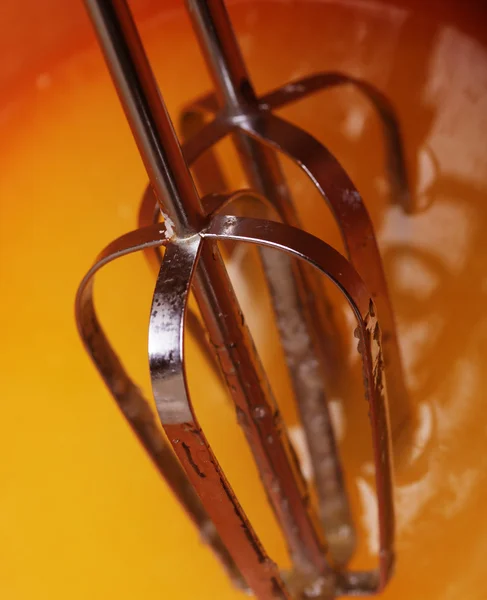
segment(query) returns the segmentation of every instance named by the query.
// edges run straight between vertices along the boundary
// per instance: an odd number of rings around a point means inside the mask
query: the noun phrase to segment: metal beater
[[[398,123],[387,99],[371,85],[338,73],[314,74],[257,98],[244,64],[223,0],[185,0],[192,22],[214,83],[215,93],[194,101],[182,115],[183,147],[179,143],[125,0],[85,0],[107,64],[151,181],[141,204],[138,228],[107,245],[81,283],[76,300],[76,314],[80,334],[96,366],[141,443],[237,586],[264,600],[275,598],[331,598],[342,595],[368,595],[382,590],[391,576],[394,560],[394,524],[391,439],[407,438],[413,419],[403,376],[392,310],[373,228],[360,194],[333,155],[311,135],[273,114],[274,109],[335,85],[352,84],[367,96],[379,113],[385,130],[391,197],[408,211],[415,209],[409,192]],[[355,533],[326,397],[340,360],[339,337],[318,279],[324,273],[346,298],[357,320],[356,335],[363,368],[365,396],[369,404],[376,476],[380,547],[378,569],[368,572],[349,572],[346,566],[355,548]],[[184,371],[184,333],[185,326],[212,355],[236,407],[237,418],[246,435],[271,504],[286,539],[294,567],[291,573],[281,573],[266,553],[231,488],[203,432],[189,398]],[[319,508],[315,515],[295,454],[226,271],[217,243],[223,240],[258,245],[312,463]],[[149,331],[150,371],[157,412],[173,452],[162,434],[149,403],[129,377],[102,330],[93,304],[93,277],[100,268],[112,260],[143,249],[159,270],[151,311]],[[303,231],[276,155],[281,151],[303,169],[328,204],[340,228],[348,259],[323,241]],[[231,134],[252,190],[222,191],[223,182],[211,146]],[[200,197],[189,168],[204,154],[206,162],[193,170],[204,195]],[[190,290],[194,292],[202,320],[187,308]],[[389,403],[385,393],[384,373],[387,377]]]

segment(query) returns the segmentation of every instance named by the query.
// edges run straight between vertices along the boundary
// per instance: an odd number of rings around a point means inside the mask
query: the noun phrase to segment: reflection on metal
[[[393,315],[372,223],[359,193],[335,157],[316,138],[272,113],[274,109],[331,86],[353,84],[375,105],[384,127],[388,161],[387,167],[394,199],[407,211],[415,209],[408,188],[398,122],[387,100],[369,84],[337,73],[313,75],[256,98],[222,0],[185,0],[215,85],[216,97],[208,96],[192,104],[181,120],[186,140],[181,149],[125,0],[86,0],[86,5],[152,184],[144,193],[137,230],[116,240],[101,253],[79,288],[76,304],[77,325],[86,347],[112,395],[149,455],[237,586],[264,600],[279,598],[331,598],[341,595],[370,595],[382,590],[391,576],[394,562],[391,431],[395,440],[395,453],[410,440],[415,421],[404,382]],[[362,364],[365,397],[368,401],[377,493],[379,564],[374,571],[356,572],[346,569],[355,547],[355,533],[326,395],[335,372],[343,368],[342,343],[319,278],[323,275],[333,282],[349,304],[356,321],[355,335]],[[233,491],[201,427],[189,396],[185,375],[184,333],[186,326],[209,356],[234,402],[238,421],[245,433],[271,505],[285,538],[294,567],[290,573],[282,572],[266,552]],[[309,453],[318,500],[319,518],[310,503],[308,489],[262,365],[231,284],[218,247],[220,241],[258,245]],[[157,416],[129,377],[101,329],[92,300],[93,275],[111,260],[142,249],[159,271],[151,311],[149,330],[149,363]],[[348,259],[321,240],[303,231],[277,158],[279,152],[289,157],[305,172],[330,207],[340,229]],[[232,135],[252,191],[227,193],[224,174],[210,149],[226,135]],[[201,317],[188,309],[189,292],[193,290]],[[197,183],[204,196],[200,197],[188,166],[194,164]],[[388,384],[389,410],[384,375]]]

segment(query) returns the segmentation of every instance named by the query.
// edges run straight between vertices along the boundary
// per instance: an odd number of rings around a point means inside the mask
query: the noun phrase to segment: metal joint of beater
[[[80,286],[75,307],[80,334],[99,371],[138,438],[235,583],[263,600],[274,598],[327,598],[339,595],[373,594],[383,589],[391,575],[394,561],[394,524],[391,439],[384,378],[387,373],[393,434],[411,417],[396,338],[394,320],[372,224],[360,196],[340,164],[315,138],[273,114],[271,110],[325,87],[353,82],[370,98],[382,116],[389,149],[389,174],[403,200],[409,198],[399,128],[387,100],[368,84],[335,73],[312,76],[256,100],[222,0],[187,0],[188,8],[215,83],[219,104],[210,96],[193,104],[182,120],[196,114],[197,122],[181,149],[125,0],[85,0],[113,79],[153,186],[144,194],[139,223],[142,227],[117,239],[102,252]],[[309,293],[318,288],[320,273],[329,278],[346,298],[357,321],[356,335],[363,369],[365,396],[369,404],[376,477],[379,527],[379,568],[369,572],[350,572],[345,569],[356,543],[341,466],[326,401],[326,381],[336,363],[334,325],[319,306],[327,300]],[[293,573],[281,573],[266,553],[231,488],[199,424],[190,399],[185,376],[184,328],[208,338],[251,448],[270,501],[286,539],[294,566]],[[258,245],[274,305],[278,326],[314,469],[321,524],[309,503],[307,489],[265,374],[231,286],[216,242],[224,240]],[[149,353],[151,377],[158,417],[173,448],[169,448],[148,402],[130,379],[104,334],[95,311],[92,294],[94,274],[109,261],[139,250],[147,251],[160,267],[152,304],[149,331]],[[299,165],[328,203],[340,227],[349,260],[323,241],[302,230],[274,151],[282,152]],[[198,182],[207,194],[200,199],[188,167],[226,135],[232,134],[253,191],[212,194],[211,181]],[[292,311],[308,341],[297,355],[283,325]],[[204,325],[187,309],[190,289],[194,292]],[[276,220],[256,219],[244,214],[257,206],[259,214]],[[315,370],[303,377],[298,364],[312,365]],[[245,216],[229,215],[237,204]],[[217,115],[210,123],[205,123],[208,113]],[[278,297],[288,297],[288,303],[277,302]],[[166,222],[157,222],[161,210]]]

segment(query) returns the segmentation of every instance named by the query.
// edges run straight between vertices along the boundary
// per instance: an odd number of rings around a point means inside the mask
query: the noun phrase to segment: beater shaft
[[[212,342],[241,418],[247,425],[244,430],[248,438],[268,494],[279,521],[284,530],[295,565],[306,573],[318,575],[328,570],[323,547],[299,472],[286,431],[281,428],[279,414],[263,369],[242,316],[215,242],[211,242],[203,248],[200,264],[194,283],[194,292]],[[183,239],[196,235],[203,216],[201,204],[143,48],[127,4],[124,0],[85,0],[94,24],[111,73],[158,200],[167,212],[166,225],[173,222],[178,238]],[[284,598],[286,593],[276,569],[267,569],[268,577],[264,582],[260,570],[246,562],[240,563],[242,551],[233,557],[252,588],[264,598],[280,587]],[[180,457],[189,475],[193,476],[194,466],[190,453]],[[235,547],[234,535],[222,530],[222,538],[229,548]],[[254,539],[254,545],[259,545],[248,522],[246,530]],[[194,443],[200,445],[199,432],[195,432]],[[213,506],[215,516],[218,521],[218,506]],[[176,402],[173,418],[178,419]],[[274,443],[267,443],[270,435]]]
[[[85,0],[121,101],[144,162],[164,223],[151,224],[121,238],[107,247],[80,285],[76,305],[78,327],[89,352],[128,421],[145,447],[213,548],[238,586],[243,578],[259,600],[324,597],[375,593],[383,589],[392,574],[394,562],[394,515],[388,406],[384,386],[384,372],[390,375],[396,400],[403,384],[393,316],[372,223],[359,193],[337,159],[311,135],[271,113],[273,108],[298,92],[307,95],[306,86],[286,86],[270,95],[272,106],[255,96],[222,0],[186,0],[217,88],[221,108],[209,97],[198,103],[194,114],[216,113],[214,120],[201,126],[181,149],[130,12],[126,0]],[[343,569],[353,549],[354,537],[338,454],[327,408],[322,372],[330,368],[326,348],[336,341],[321,333],[318,306],[309,301],[309,294],[321,287],[304,267],[291,265],[289,256],[327,276],[336,285],[353,310],[371,428],[377,492],[379,552],[377,569],[363,572]],[[269,499],[285,537],[293,563],[293,572],[283,575],[267,555],[228,482],[201,427],[191,402],[185,376],[184,335],[190,290],[195,294],[204,325],[198,337],[205,331],[235,405],[238,420],[247,437]],[[334,568],[327,563],[325,544],[297,461],[254,344],[243,317],[217,245],[218,241],[253,243],[264,249],[261,254],[314,468],[320,510]],[[107,261],[138,250],[159,250],[166,247],[154,293],[149,328],[149,363],[153,392],[159,417],[183,471],[176,466],[151,418],[151,412],[109,344],[96,317],[91,290],[91,278]],[[349,260],[319,239],[294,226],[300,224],[274,152],[282,152],[294,161],[307,175],[329,205],[341,230]],[[248,181],[268,198],[251,191],[200,196],[188,167],[223,137],[233,135]],[[257,203],[259,216],[271,209],[284,223],[221,214],[242,200]],[[296,337],[287,334],[285,324],[292,318],[307,341],[298,352],[295,348]],[[140,218],[155,220],[151,196],[146,192]],[[381,322],[385,324],[385,358],[382,354],[381,332],[373,298],[377,301]],[[322,74],[310,84],[327,87],[327,76]],[[400,154],[394,166],[403,168]],[[282,254],[276,259],[266,248]]]
[[[331,380],[333,367],[340,362],[337,358],[339,336],[329,315],[331,311],[318,310],[314,299],[319,297],[322,303],[327,302],[315,273],[300,263],[294,264],[288,255],[259,248],[260,253],[273,304],[284,353],[289,370],[313,468],[314,481],[318,493],[320,514],[331,556],[336,564],[346,564],[354,550],[355,538],[340,462],[325,393],[326,376]],[[214,84],[216,98],[222,111],[230,118],[251,121],[259,105],[223,0],[185,0],[189,13]],[[299,219],[275,152],[252,138],[236,130],[232,136],[248,180],[254,189],[268,199],[285,223],[299,227]],[[325,328],[322,320],[327,315]]]

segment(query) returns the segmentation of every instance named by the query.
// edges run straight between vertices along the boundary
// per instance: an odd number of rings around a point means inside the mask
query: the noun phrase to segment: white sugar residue
[[[367,461],[361,466],[361,470],[364,475],[371,477],[375,477],[376,470],[375,467],[374,463],[371,461]]]
[[[377,497],[373,488],[365,479],[359,477],[356,481],[362,505],[362,510],[361,521],[367,533],[367,546],[370,553],[375,556],[379,551],[379,534],[378,511]]]
[[[352,139],[356,139],[362,134],[365,124],[365,114],[363,110],[352,108],[349,112],[345,120],[343,128],[346,135]]]
[[[432,405],[424,402],[419,404],[418,408],[419,424],[417,429],[414,434],[414,439],[412,444],[412,448],[410,460],[412,464],[423,452],[431,438],[433,431],[434,417]]]
[[[460,512],[467,501],[471,498],[471,494],[479,477],[479,471],[475,468],[470,468],[462,473],[450,473],[447,478],[448,486],[451,496],[451,501],[443,502],[442,511],[446,518],[450,519]]]
[[[432,255],[444,261],[446,267],[454,271],[462,269],[467,255],[470,241],[472,216],[467,207],[452,201],[438,198],[424,213],[417,214],[412,217],[405,215],[400,207],[392,206],[387,211],[381,228],[378,233],[380,247],[384,249],[404,244],[409,245],[420,254],[424,252]]]
[[[344,410],[343,403],[340,399],[336,398],[331,398],[328,404],[330,415],[331,420],[336,441],[340,441],[343,440],[345,434],[346,428],[346,420]]]
[[[483,375],[482,366],[478,363],[473,362],[467,357],[459,358],[449,372],[450,386],[449,400],[438,405],[436,409],[437,426],[446,440],[455,435],[459,435],[466,423],[470,418],[470,412],[468,408],[478,397],[478,391]]]
[[[398,532],[414,531],[415,525],[415,519],[425,505],[434,495],[438,488],[437,470],[434,464],[431,470],[421,479],[408,485],[395,487],[395,508]]]
[[[395,266],[395,272],[396,284],[399,284],[401,290],[406,290],[420,300],[426,300],[437,288],[440,282],[439,276],[426,265],[428,264],[421,260],[422,257],[411,254],[402,255],[398,257]]]
[[[429,188],[436,180],[439,173],[439,168],[438,161],[434,153],[430,147],[425,145],[420,148],[418,159],[418,179],[416,193],[419,196],[425,194]]]
[[[347,343],[348,341],[348,364],[352,365],[360,360],[360,355],[357,349],[357,339],[354,335],[354,331],[357,326],[357,321],[355,316],[348,304],[343,303],[341,306],[345,320],[347,328],[348,336]]]
[[[421,387],[422,382],[418,372],[418,366],[422,366],[424,354],[435,342],[441,332],[444,325],[443,321],[439,315],[432,315],[427,318],[413,322],[399,322],[399,342],[402,353],[407,383],[414,391]]]
[[[434,107],[434,119],[429,132],[429,143],[436,156],[442,172],[483,185],[487,163],[487,154],[485,150],[485,139],[478,131],[484,131],[487,125],[487,53],[485,47],[477,40],[472,37],[468,37],[456,27],[445,27],[438,32],[429,60],[427,81],[423,94],[424,105]]]
[[[291,440],[298,457],[302,473],[306,481],[310,482],[313,478],[313,471],[311,459],[308,448],[305,434],[301,425],[295,425],[288,428]]]
[[[160,231],[160,233],[163,233],[166,239],[169,240],[173,237],[174,233],[174,224],[170,217],[166,214],[167,213],[162,212],[163,218],[164,216],[164,221],[165,229]]]
[[[357,190],[345,190],[342,195],[342,199],[344,203],[350,207],[355,210],[359,208],[362,203],[361,197]]]

